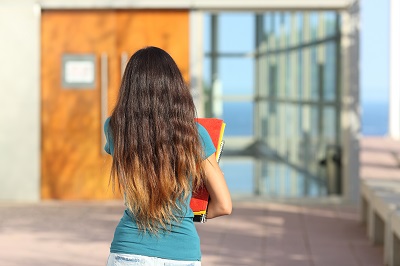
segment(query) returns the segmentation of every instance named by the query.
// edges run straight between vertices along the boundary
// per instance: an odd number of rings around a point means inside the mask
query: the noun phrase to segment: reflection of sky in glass
[[[211,14],[205,14],[204,17],[204,22],[203,27],[204,25],[203,31],[204,29],[203,40],[203,48],[205,53],[207,53],[211,52]]]
[[[253,92],[253,75],[254,71],[253,67],[254,63],[252,58],[220,58],[218,62],[219,72],[219,78],[222,84],[222,90],[223,94],[228,95],[251,95]]]
[[[281,19],[281,13],[275,13],[274,17],[273,15],[273,19],[274,19],[272,23],[273,23],[274,32],[276,37],[278,38],[280,35]]]
[[[219,33],[218,48],[218,52],[252,52],[255,47],[255,17],[253,13],[221,13],[218,17],[218,29]]]
[[[264,15],[263,24],[264,30],[267,34],[273,31],[272,25],[271,20],[273,15],[271,13],[267,13]]]
[[[331,41],[325,44],[325,51],[326,61],[325,65],[324,82],[324,99],[327,100],[333,100],[335,99],[336,89],[336,45],[335,41]]]
[[[314,12],[310,13],[310,26],[311,40],[315,40],[317,39],[317,35],[318,21],[318,14],[319,13]]]

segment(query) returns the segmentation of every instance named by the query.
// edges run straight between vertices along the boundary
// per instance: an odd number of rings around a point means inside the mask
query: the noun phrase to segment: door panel
[[[168,51],[176,61],[188,80],[189,53],[188,34],[188,15],[186,11],[45,11],[42,15],[42,51],[41,75],[42,89],[41,95],[42,101],[42,161],[41,165],[42,175],[42,199],[111,199],[119,196],[114,195],[110,185],[108,187],[111,162],[111,157],[103,153],[101,135],[103,125],[101,121],[100,62],[101,54],[107,54],[108,60],[108,114],[112,111],[118,92],[121,73],[121,53],[126,52],[130,55],[138,49],[148,45],[158,46]],[[70,89],[62,88],[61,75],[61,62],[63,54],[94,54],[96,58],[96,86],[92,89]]]

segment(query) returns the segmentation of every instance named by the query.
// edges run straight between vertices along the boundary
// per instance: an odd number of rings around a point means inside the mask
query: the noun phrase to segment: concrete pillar
[[[340,93],[341,103],[341,134],[341,143],[343,152],[342,157],[342,188],[344,200],[351,202],[357,202],[359,199],[359,141],[361,126],[359,90],[359,15],[360,13],[358,0],[354,2],[347,11],[341,11],[341,41],[339,66],[341,87]]]

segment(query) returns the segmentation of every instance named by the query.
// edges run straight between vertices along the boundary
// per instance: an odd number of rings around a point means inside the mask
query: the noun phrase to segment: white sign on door
[[[95,60],[95,55],[73,55],[69,54],[67,55],[63,55],[63,63],[62,84],[64,88],[95,88],[96,69]]]
[[[65,81],[68,83],[93,83],[94,81],[94,66],[93,62],[89,61],[68,61],[65,65]]]

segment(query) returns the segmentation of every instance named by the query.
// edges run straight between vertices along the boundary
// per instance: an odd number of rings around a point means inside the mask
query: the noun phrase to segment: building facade
[[[195,1],[97,1],[93,0],[77,1],[55,0],[29,1],[7,1],[0,2],[0,32],[4,39],[0,44],[0,75],[2,102],[0,142],[2,150],[0,173],[0,200],[13,201],[35,201],[47,199],[110,199],[115,197],[108,186],[110,159],[102,150],[104,143],[102,124],[112,110],[118,90],[118,85],[128,58],[135,50],[148,45],[158,46],[168,51],[177,62],[185,78],[190,84],[199,116],[220,117],[226,121],[225,148],[222,167],[233,195],[276,197],[326,197],[339,194],[344,201],[356,201],[358,197],[358,141],[360,130],[359,93],[359,3],[353,0],[307,1]]]

